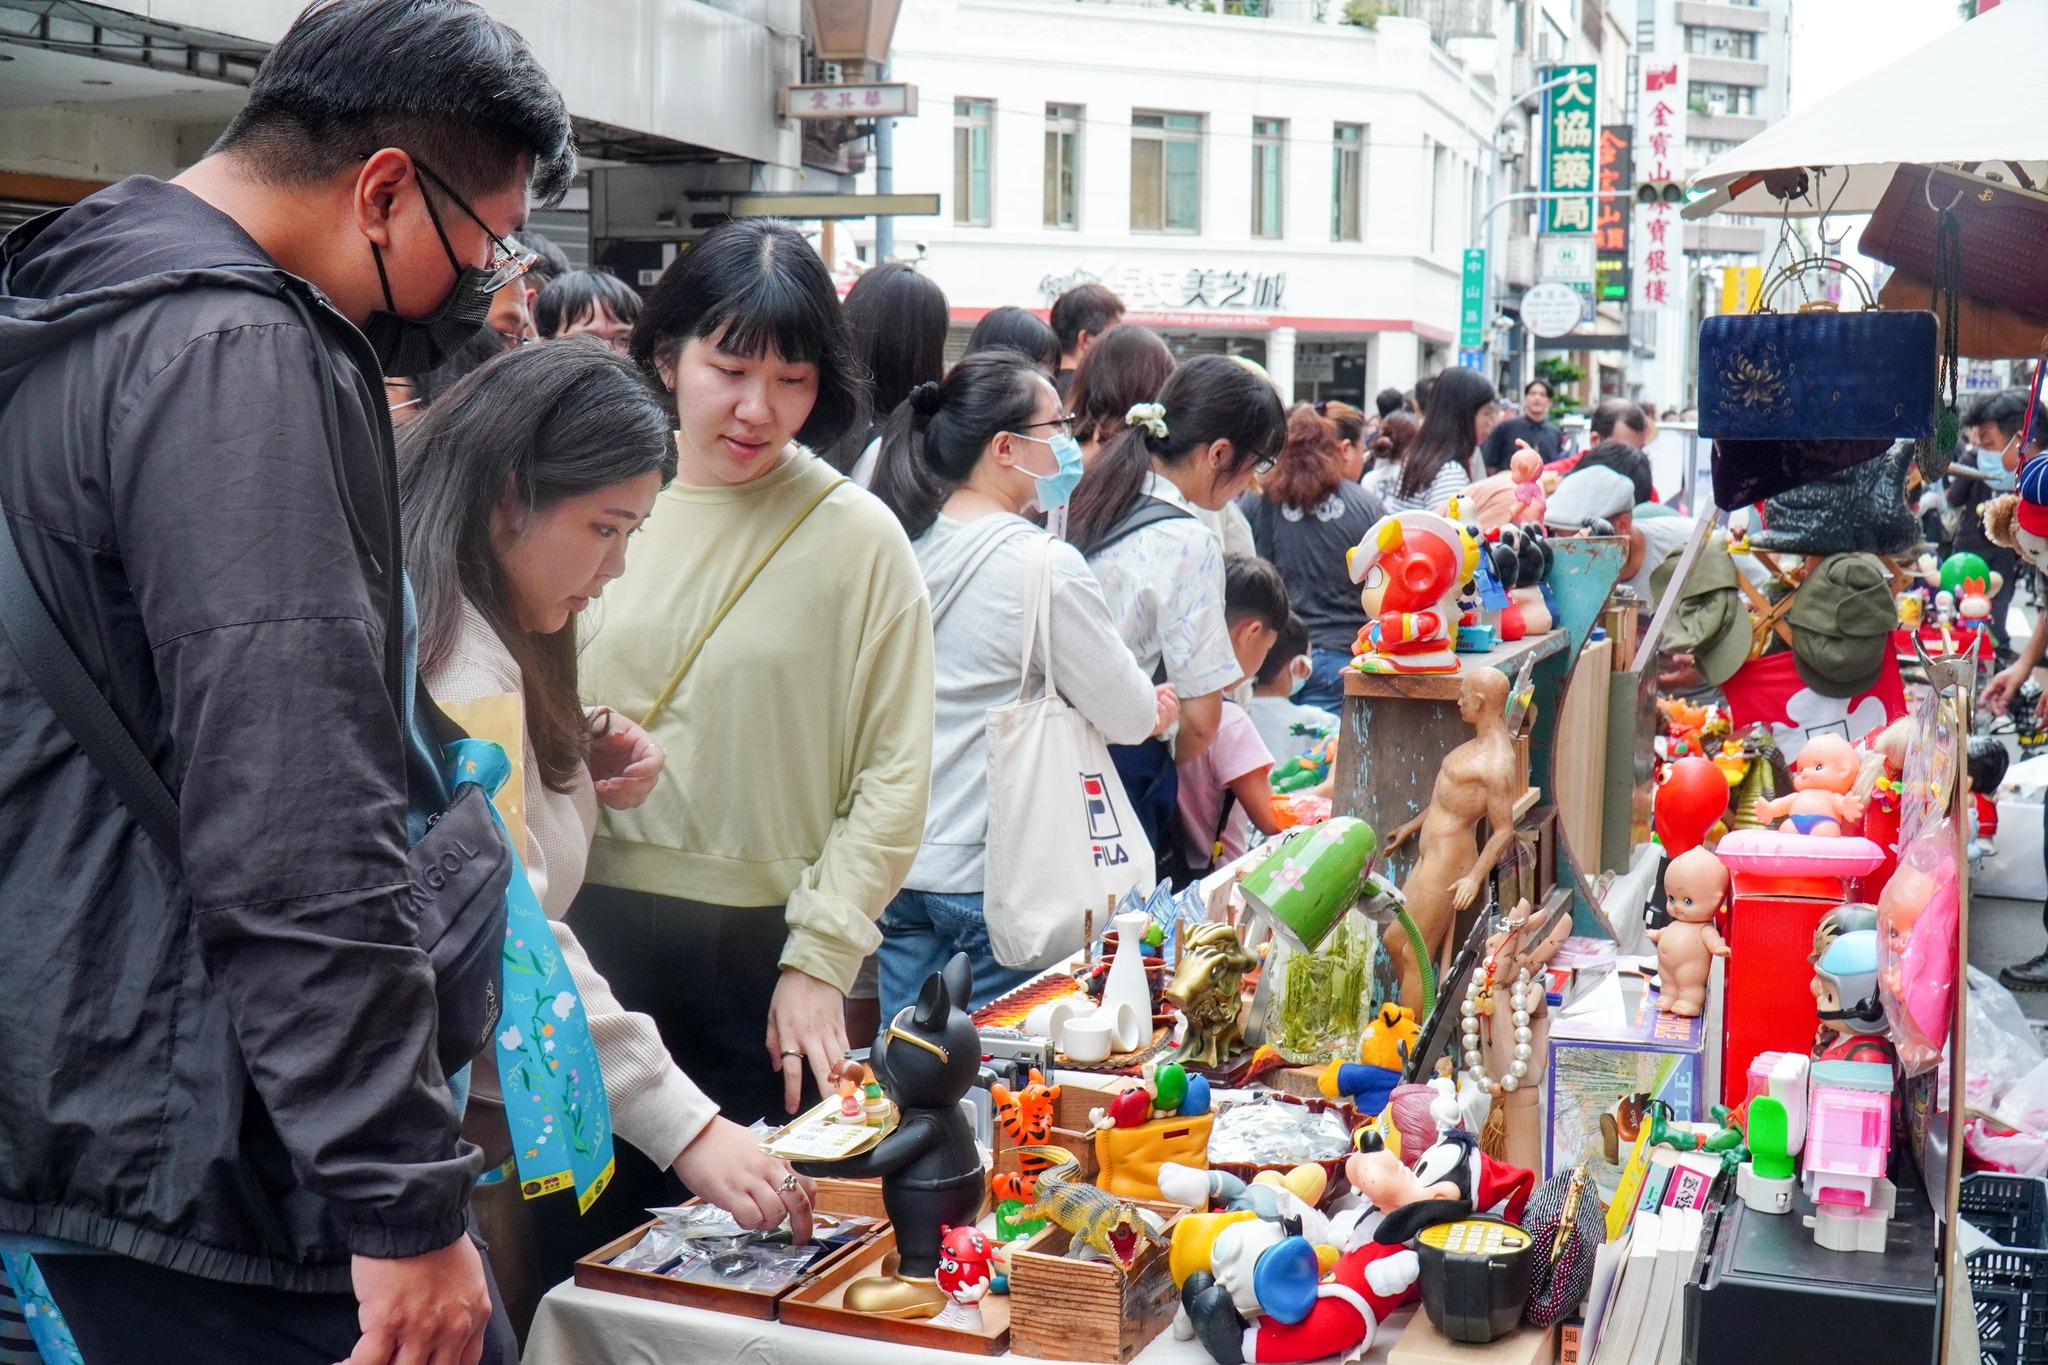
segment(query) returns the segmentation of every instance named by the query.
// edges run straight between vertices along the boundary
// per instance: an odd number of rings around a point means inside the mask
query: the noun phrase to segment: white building
[[[918,86],[922,115],[895,124],[894,189],[941,193],[941,217],[897,221],[895,255],[915,260],[948,294],[958,339],[991,308],[1007,304],[1043,309],[1070,284],[1099,279],[1125,298],[1128,319],[1155,327],[1182,353],[1227,350],[1264,362],[1286,393],[1359,400],[1455,361],[1463,249],[1474,242],[1486,181],[1495,93],[1491,53],[1468,69],[1419,20],[1385,15],[1371,28],[1341,23],[1344,0],[1198,0],[1183,6],[1043,0],[907,0],[896,30],[890,76]]]

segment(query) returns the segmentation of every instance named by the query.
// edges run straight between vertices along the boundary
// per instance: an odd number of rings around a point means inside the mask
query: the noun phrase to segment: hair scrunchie
[[[1168,435],[1168,427],[1165,419],[1166,411],[1163,405],[1156,402],[1146,402],[1132,405],[1125,414],[1126,425],[1143,428],[1154,440],[1165,440]]]
[[[938,413],[943,405],[939,385],[932,381],[923,381],[911,389],[906,400],[909,404],[916,419],[915,424],[920,429],[928,423],[930,419]]]

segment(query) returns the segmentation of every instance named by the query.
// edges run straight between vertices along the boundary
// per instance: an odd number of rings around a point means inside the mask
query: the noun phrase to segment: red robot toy
[[[1433,513],[1412,511],[1386,516],[1346,555],[1351,579],[1362,586],[1361,600],[1371,619],[1355,643],[1353,667],[1371,674],[1456,673],[1458,666],[1454,651],[1458,591],[1467,574],[1465,545],[1452,523]]]

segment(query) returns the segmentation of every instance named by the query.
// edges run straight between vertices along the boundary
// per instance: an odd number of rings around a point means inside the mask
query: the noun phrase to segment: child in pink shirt
[[[1178,806],[1191,867],[1201,868],[1229,861],[1245,852],[1253,826],[1270,837],[1281,828],[1272,809],[1269,776],[1275,761],[1243,707],[1226,699],[1215,740],[1199,757],[1178,766],[1179,789]],[[1231,556],[1226,559],[1225,615],[1233,649],[1244,677],[1256,676],[1292,611],[1279,570],[1267,560],[1251,556]]]

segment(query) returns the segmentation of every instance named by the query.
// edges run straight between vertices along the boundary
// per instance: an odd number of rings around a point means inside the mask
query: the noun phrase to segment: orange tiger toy
[[[1015,1146],[1043,1146],[1049,1142],[1054,1116],[1054,1106],[1061,1093],[1059,1085],[1046,1085],[1040,1069],[1032,1068],[1028,1073],[1029,1083],[1015,1093],[999,1081],[991,1087],[998,1125]],[[1024,1158],[1021,1172],[997,1174],[992,1181],[992,1190],[997,1201],[1014,1199],[1028,1202],[1035,1194],[1036,1174],[1046,1166],[1042,1160]]]

